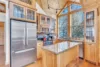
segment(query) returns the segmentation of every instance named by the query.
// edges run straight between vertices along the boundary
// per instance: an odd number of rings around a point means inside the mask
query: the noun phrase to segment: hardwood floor
[[[4,46],[0,46],[0,66],[1,67],[1,65],[4,65],[5,63],[5,57],[4,50]]]
[[[97,66],[86,61],[80,60],[78,64],[74,62],[73,62],[70,64],[65,67],[100,67],[100,66]],[[31,64],[25,67],[42,67],[42,60],[38,60],[36,63],[32,64]]]
[[[0,67],[11,67],[8,65],[0,65]]]

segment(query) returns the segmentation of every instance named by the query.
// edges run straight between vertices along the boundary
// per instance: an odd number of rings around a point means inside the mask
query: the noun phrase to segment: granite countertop
[[[62,42],[57,44],[47,46],[41,47],[45,50],[47,50],[56,54],[58,54],[70,49],[76,46],[81,44],[81,42],[74,42],[64,41],[66,42]]]

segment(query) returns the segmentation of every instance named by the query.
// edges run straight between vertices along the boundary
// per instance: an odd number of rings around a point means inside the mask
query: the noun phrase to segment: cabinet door
[[[46,23],[46,19],[45,16],[41,16],[41,17],[40,21],[41,19],[40,24],[45,24]]]
[[[36,22],[36,12],[34,10],[30,9],[26,9],[27,14],[26,12],[27,15],[26,16],[27,19],[32,21]]]
[[[25,18],[25,8],[22,6],[12,3],[10,3],[10,13],[11,17],[10,15],[11,18],[16,18],[21,19]]]
[[[47,24],[50,24],[50,18],[47,18]]]
[[[95,45],[97,44],[91,44],[87,43],[85,49],[86,50],[85,53],[85,59],[89,61],[89,62],[96,63],[96,46]]]

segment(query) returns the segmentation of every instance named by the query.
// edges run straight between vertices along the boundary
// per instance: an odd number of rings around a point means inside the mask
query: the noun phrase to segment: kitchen
[[[0,2],[6,3],[5,4],[6,8],[6,12],[5,30],[5,38],[4,42],[5,46],[5,65],[9,65],[11,67],[78,67],[76,66],[83,67],[94,67],[98,66],[99,67],[100,59],[100,53],[99,46],[100,48],[99,41],[99,25],[100,19],[99,21],[100,6],[99,8],[100,2],[100,1],[96,0],[91,0],[93,1],[87,0],[88,1],[80,0],[46,0],[40,1],[42,0],[9,0],[3,1],[1,0]]]

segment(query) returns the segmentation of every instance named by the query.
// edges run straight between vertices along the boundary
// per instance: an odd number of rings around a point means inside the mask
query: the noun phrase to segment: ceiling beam
[[[59,15],[65,7],[70,5],[71,4],[75,4],[82,5],[81,1],[80,3],[78,2],[71,1],[67,0],[65,4],[61,10],[56,14]]]
[[[66,1],[65,5],[63,7],[57,14],[58,15],[61,13],[64,8],[68,5],[68,1]]]

